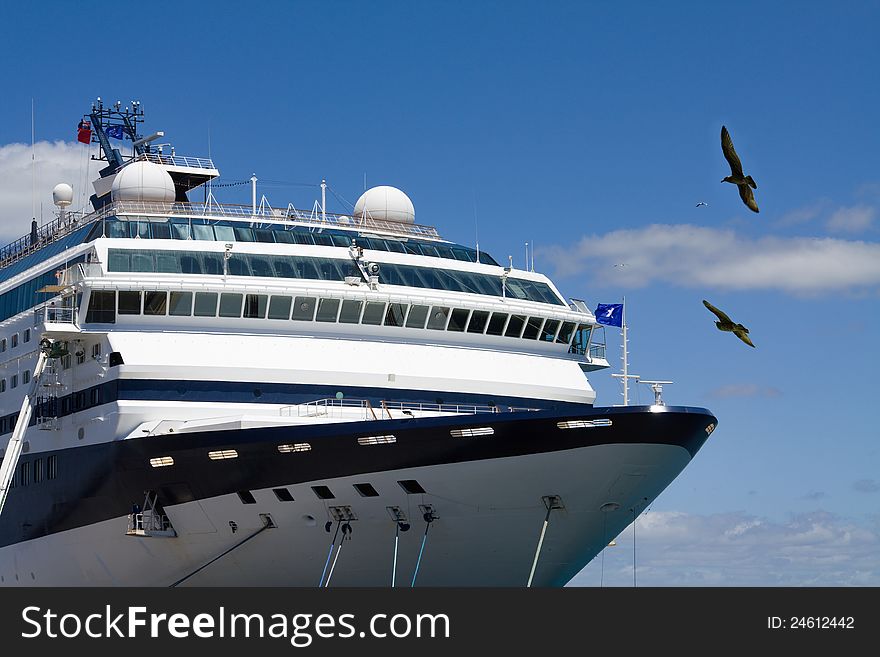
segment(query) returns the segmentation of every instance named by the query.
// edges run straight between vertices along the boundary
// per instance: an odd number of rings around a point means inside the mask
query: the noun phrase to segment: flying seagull
[[[754,348],[755,346],[749,338],[749,330],[741,324],[735,323],[725,313],[714,306],[704,299],[703,304],[721,320],[715,322],[718,329],[722,331],[733,332],[737,337],[750,346]]]
[[[741,162],[735,150],[729,133],[725,126],[722,126],[721,135],[721,142],[723,154],[731,169],[731,175],[723,178],[721,182],[727,182],[737,185],[741,199],[748,208],[757,213],[759,210],[753,194],[752,189],[757,189],[757,185],[751,176],[744,176]]]
[[[708,206],[708,203],[701,201],[696,204],[696,207],[707,206]]]

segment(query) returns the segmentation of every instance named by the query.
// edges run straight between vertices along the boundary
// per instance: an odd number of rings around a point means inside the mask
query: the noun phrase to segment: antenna
[[[32,219],[36,220],[36,174],[35,151],[35,130],[34,107],[34,98],[31,99],[32,139]]]
[[[654,393],[654,405],[662,406],[665,405],[661,398],[663,387],[663,385],[670,385],[674,383],[672,381],[650,380],[640,380],[638,383],[650,385]]]
[[[628,345],[626,315],[626,304],[624,295],[623,299],[622,318],[621,326],[622,330],[622,374],[612,374],[613,377],[622,379],[623,385],[623,405],[627,407],[629,399],[628,395],[629,387],[629,379],[639,380],[641,375],[633,375],[628,373]]]
[[[479,256],[480,252],[479,245],[479,238],[478,225],[476,205],[476,199],[475,190],[472,185],[473,209],[473,213],[475,233],[475,245],[477,258],[477,262],[480,262]]]
[[[534,266],[534,246],[535,248],[534,240],[532,240],[531,245],[531,262],[530,271],[533,272],[535,271]]]
[[[529,243],[525,241],[525,255],[524,270],[528,271],[529,269]]]

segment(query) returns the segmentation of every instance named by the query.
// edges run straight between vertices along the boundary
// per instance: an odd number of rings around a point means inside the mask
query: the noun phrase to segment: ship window
[[[170,295],[169,314],[176,316],[190,316],[192,313],[193,297],[193,292],[185,292],[171,291]]]
[[[489,335],[501,336],[503,332],[508,316],[506,313],[502,313],[494,312],[490,318],[486,332]]]
[[[256,504],[256,500],[251,492],[247,490],[243,490],[237,492],[241,502],[244,504]]]
[[[384,245],[386,248],[381,250],[386,250],[390,252],[403,253],[405,252],[404,244],[399,241],[391,239],[384,240]]]
[[[329,235],[321,233],[313,233],[312,238],[315,245],[333,246],[332,241]]]
[[[272,228],[275,228],[275,241],[278,243],[292,244],[295,243],[294,236],[292,232],[279,227],[277,225]]]
[[[30,476],[30,463],[26,462],[21,464],[20,469],[20,484],[23,486],[28,485]]]
[[[131,267],[130,271],[137,272],[155,272],[155,266],[153,254],[154,253],[141,251],[133,251],[131,254]]]
[[[257,242],[268,243],[274,243],[274,233],[272,230],[262,229],[254,229],[254,234]]]
[[[560,322],[559,320],[550,320],[548,319],[545,324],[541,333],[541,340],[551,342],[554,340],[558,326],[559,326]]]
[[[285,278],[299,278],[298,273],[296,268],[287,259],[280,257],[276,257],[274,260],[274,269],[276,277]]]
[[[13,333],[11,337],[11,348],[16,348],[18,345],[18,333]]]
[[[319,303],[316,318],[317,322],[336,322],[337,316],[339,312],[340,300],[323,298],[319,300]]]
[[[180,259],[180,272],[187,274],[201,274],[202,272],[201,264],[198,258],[193,255],[187,254],[181,254]]]
[[[431,313],[427,325],[427,329],[441,330],[445,330],[450,308],[439,306],[433,306],[431,309]]]
[[[403,244],[406,253],[411,254],[418,255],[422,255],[421,250],[418,243],[407,242]]]
[[[62,356],[61,360],[62,368],[66,370],[71,368],[71,355],[69,354],[64,355],[66,356]]]
[[[266,315],[268,299],[267,295],[248,294],[245,299],[244,310],[244,318],[264,319]]]
[[[346,247],[350,246],[352,240],[350,236],[345,234],[331,234],[332,241],[335,246],[342,247]]]
[[[422,255],[433,257],[440,257],[436,247],[430,244],[426,244],[422,243],[424,244],[420,244],[421,252],[422,250]]]
[[[171,254],[159,252],[157,255],[157,273],[180,273],[181,269],[179,256],[176,254]]]
[[[485,329],[490,313],[485,311],[474,310],[471,317],[467,330],[470,333],[483,333]]]
[[[460,248],[452,247],[452,251],[455,258],[457,260],[468,262],[471,262],[472,260],[469,256],[468,252],[464,249]]]
[[[92,345],[92,357],[95,359],[99,358],[102,352],[102,346],[100,343],[96,343]]]
[[[233,227],[234,230],[236,241],[245,242],[253,242],[254,238],[252,229],[248,227],[238,226]]]
[[[287,488],[277,488],[272,490],[278,500],[284,502],[293,502],[294,498],[293,497]]]
[[[403,327],[408,305],[399,303],[389,303],[385,316],[384,325],[387,326]]]
[[[363,302],[354,300],[343,300],[338,321],[341,323],[359,323]]]
[[[57,455],[52,455],[47,458],[47,479],[51,480],[57,477]]]
[[[118,291],[118,311],[120,315],[137,315],[141,313],[141,295],[140,291]]]
[[[167,293],[164,291],[144,291],[144,315],[167,315]]]
[[[466,309],[459,309],[457,308],[452,311],[449,323],[447,330],[459,332],[463,332],[467,323],[468,315],[470,314],[470,310]]]
[[[236,254],[232,254],[228,261],[228,272],[230,275],[241,276],[252,276],[248,261],[247,256]]]
[[[170,228],[168,223],[164,222],[151,222],[151,231],[153,239],[170,239]]]
[[[89,305],[86,318],[86,323],[115,323],[115,308],[116,300],[114,291],[92,291],[90,297]],[[17,335],[13,333],[12,340],[12,347],[16,346],[17,339]]]
[[[23,333],[23,342],[26,343],[30,341],[31,337],[31,330],[29,329],[25,329]]]
[[[241,317],[243,295],[238,293],[221,293],[220,299],[219,312],[219,317]]]
[[[18,376],[19,375],[15,374],[10,377],[10,388],[16,388],[18,384]]]
[[[291,320],[311,321],[314,319],[316,303],[316,297],[311,297],[297,296],[295,298]]]
[[[217,306],[218,294],[211,292],[196,292],[195,297],[194,316],[211,317],[216,316],[217,310]]]
[[[214,225],[214,234],[217,241],[227,242],[231,242],[235,241],[235,235],[232,226],[216,224],[218,225]]]
[[[186,240],[191,239],[191,231],[188,219],[176,218],[171,218],[171,230],[173,239],[182,240]]]
[[[292,300],[290,296],[273,295],[270,300],[268,311],[268,319],[289,319],[291,311],[291,304]]]
[[[511,315],[504,335],[508,337],[519,337],[525,323],[526,317],[521,315]]]
[[[479,252],[479,262],[483,264],[491,265],[495,266],[499,266],[497,262],[488,254],[484,252]]]
[[[385,306],[385,302],[367,302],[363,313],[362,324],[371,325],[380,325],[384,314]]]
[[[4,378],[0,378],[0,393],[2,393],[6,391],[6,379]]]
[[[575,334],[573,342],[568,352],[582,355],[586,354],[589,344],[592,327],[588,324],[579,324]]]
[[[412,305],[406,321],[406,327],[423,329],[425,325],[428,316],[429,306],[421,305]]]
[[[0,338],[0,352],[5,352],[7,349],[7,340],[6,338],[2,338],[1,340]]]
[[[113,219],[109,219],[105,221],[105,233],[108,238],[124,238],[128,237],[127,228],[126,224],[120,221]]]
[[[567,344],[571,341],[573,330],[574,332],[575,323],[571,322],[563,322],[557,337],[556,340],[557,343],[563,343]]]
[[[522,339],[536,339],[540,331],[541,326],[544,320],[539,317],[530,317],[523,332]]]
[[[25,369],[22,373],[22,382],[23,384],[27,384],[30,380],[30,371]]]
[[[363,483],[359,484],[353,484],[353,486],[358,493],[363,497],[377,497],[380,495],[376,490],[371,484],[367,483]]]
[[[397,482],[401,487],[407,494],[422,494],[426,493],[425,489],[420,485],[418,481],[414,480],[401,480]]]
[[[311,487],[314,492],[319,499],[324,500],[329,499],[333,499],[336,497],[328,487],[323,485],[313,486]]]
[[[224,273],[223,259],[224,261],[224,254],[214,253],[205,253],[200,255],[202,266],[203,274],[211,274],[218,275]]]
[[[314,244],[312,237],[310,233],[306,232],[294,231],[294,237],[295,243],[300,244],[310,245]]]
[[[40,458],[33,460],[33,479],[34,483],[40,483],[43,479],[43,460]]]
[[[253,275],[261,277],[274,277],[274,272],[271,264],[268,258],[260,256],[250,255],[249,258]],[[271,233],[273,231],[260,231],[263,232],[267,232]]]

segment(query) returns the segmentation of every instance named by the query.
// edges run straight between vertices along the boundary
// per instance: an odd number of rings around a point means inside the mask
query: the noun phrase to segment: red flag
[[[77,141],[82,143],[89,144],[91,140],[91,130],[90,121],[82,120],[79,124],[77,132]]]

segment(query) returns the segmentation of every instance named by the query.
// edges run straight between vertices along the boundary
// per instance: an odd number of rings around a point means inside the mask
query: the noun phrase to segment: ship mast
[[[622,341],[621,345],[622,349],[622,374],[610,374],[613,377],[622,379],[623,387],[623,405],[627,407],[629,400],[628,391],[629,389],[628,384],[630,379],[638,380],[641,375],[629,374],[628,365],[628,344],[626,314],[626,304],[624,295],[622,305],[622,316],[621,329]]]

